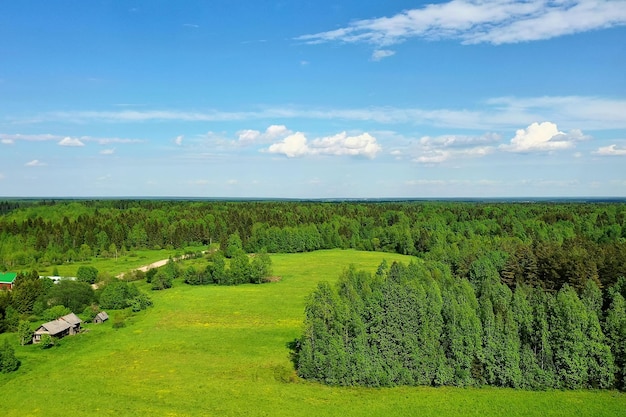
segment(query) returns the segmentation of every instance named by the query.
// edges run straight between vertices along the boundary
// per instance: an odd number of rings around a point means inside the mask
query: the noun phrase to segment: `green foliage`
[[[254,283],[261,283],[266,278],[270,277],[272,274],[272,262],[270,256],[263,250],[256,254],[255,254],[250,264],[249,272],[250,274],[249,278],[249,282]]]
[[[224,253],[227,258],[233,258],[238,254],[243,251],[242,242],[241,238],[238,233],[234,233],[229,236],[228,239],[226,248],[224,248]]]
[[[80,266],[77,271],[77,277],[78,281],[83,282],[90,284],[94,284],[98,277],[98,271],[95,267],[89,266]]]
[[[7,373],[15,371],[20,367],[20,361],[16,358],[15,353],[13,348],[6,339],[5,339],[0,348],[0,373]]]
[[[139,295],[139,290],[132,284],[122,281],[113,281],[106,286],[100,295],[99,302],[101,308],[106,309],[113,309],[117,310],[129,307],[132,299]]]
[[[152,286],[151,285],[152,290],[162,290],[167,289],[172,287],[173,278],[172,275],[165,270],[160,268],[157,272],[153,277],[151,282]]]
[[[25,321],[20,321],[17,329],[18,339],[21,346],[28,344],[32,341],[33,331],[30,326],[29,322]]]
[[[56,342],[54,338],[48,334],[43,334],[40,339],[39,346],[42,349],[48,349],[52,347],[56,344]]]
[[[97,305],[93,304],[92,305],[86,306],[82,312],[81,317],[82,318],[84,322],[92,322],[96,316],[100,311],[99,307]]]
[[[95,294],[93,289],[88,283],[68,280],[62,280],[50,287],[45,296],[46,305],[54,306],[59,305],[67,306],[68,309],[74,312],[80,312],[87,306],[91,305],[95,300]]]
[[[153,305],[153,304],[150,298],[147,294],[143,293],[140,293],[132,299],[130,305],[133,312],[138,312],[147,308]]]
[[[62,305],[56,305],[44,311],[42,316],[43,320],[48,321],[52,321],[58,319],[58,318],[71,313],[72,311],[68,308]]]
[[[469,272],[472,282],[452,277],[445,264],[413,262],[408,267],[397,263],[387,266],[382,264],[374,276],[350,270],[340,278],[335,288],[325,283],[320,284],[307,303],[304,335],[293,344],[293,358],[300,376],[334,385],[392,386],[397,385],[453,385],[460,386],[483,385],[540,389],[555,388],[612,388],[615,380],[614,357],[601,329],[597,314],[596,292],[592,287],[586,290],[589,300],[581,300],[572,287],[565,285],[554,299],[549,293],[522,285],[514,292],[501,282],[499,274],[490,257],[481,257],[471,264]],[[609,327],[618,330],[620,321],[612,316]],[[614,331],[609,340],[622,341],[620,333]],[[617,304],[624,300],[617,297]]]

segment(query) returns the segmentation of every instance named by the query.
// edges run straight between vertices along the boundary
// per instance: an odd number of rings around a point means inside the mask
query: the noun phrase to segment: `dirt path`
[[[162,266],[166,265],[170,258],[166,259],[165,259],[154,262],[150,264],[141,266],[130,271],[131,272],[139,270],[139,271],[146,272],[150,269],[162,267]],[[184,255],[179,257],[173,258],[174,262],[179,260],[188,258],[189,256]],[[125,273],[121,273],[116,276],[116,277],[121,279],[124,277]],[[208,251],[202,251],[202,255],[208,253]]]

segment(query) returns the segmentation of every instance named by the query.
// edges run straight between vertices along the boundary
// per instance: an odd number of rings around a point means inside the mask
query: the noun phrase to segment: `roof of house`
[[[62,320],[74,326],[75,325],[79,324],[83,321],[80,318],[73,313],[69,313],[71,314],[68,314],[59,318],[58,320]]]
[[[83,321],[73,313],[71,313],[54,320],[43,324],[34,332],[37,334],[41,334],[48,333],[51,335],[55,335],[79,324]]]
[[[100,320],[105,321],[109,319],[109,318],[108,314],[104,311],[100,312],[96,315],[96,318],[99,318]]]
[[[13,272],[6,272],[4,273],[0,273],[0,283],[13,283],[17,276],[17,273]]]
[[[34,332],[37,334],[49,333],[51,335],[55,335],[64,331],[68,329],[73,326],[71,324],[63,320],[58,319],[53,321],[42,324],[38,330]]]

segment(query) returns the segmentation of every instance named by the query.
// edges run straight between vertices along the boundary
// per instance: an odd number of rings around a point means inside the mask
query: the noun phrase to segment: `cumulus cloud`
[[[1,139],[0,138],[0,143],[7,145],[10,145],[15,143],[13,139],[5,138]]]
[[[280,142],[272,144],[268,149],[269,153],[283,154],[291,158],[305,155],[311,153],[311,151],[307,143],[307,139],[302,132],[297,132],[287,137]]]
[[[270,153],[283,154],[290,158],[295,157],[309,155],[357,156],[361,156],[373,159],[382,149],[375,138],[368,133],[364,133],[360,135],[350,136],[345,132],[340,133],[332,136],[319,138],[309,141],[302,132],[297,132],[288,136],[279,142],[273,144],[266,150]]]
[[[58,143],[59,146],[76,147],[80,147],[84,146],[84,143],[80,140],[76,138],[72,138],[68,136],[64,138],[60,141]]]
[[[379,61],[385,58],[395,55],[396,52],[392,50],[378,49],[372,53],[372,58],[371,56],[372,61]]]
[[[626,156],[626,146],[620,147],[619,148],[616,144],[612,144],[607,146],[598,148],[597,150],[593,152],[594,154],[604,156]]]
[[[264,131],[266,132],[261,132],[257,130],[242,130],[237,132],[238,138],[239,143],[243,144],[260,143],[264,143],[271,142],[277,139],[277,138],[284,137],[290,134],[291,132],[286,126],[282,125],[271,125]]]
[[[104,149],[99,152],[102,155],[111,155],[115,153],[115,148],[110,148],[108,149]]]
[[[626,21],[626,1],[621,0],[452,0],[444,3],[428,4],[420,8],[406,10],[389,17],[355,20],[345,27],[328,31],[300,36],[295,39],[312,44],[331,42],[354,43],[369,43],[379,47],[397,44],[412,38],[420,38],[432,41],[448,39],[457,40],[465,44],[487,43],[496,44],[514,43],[547,39],[565,35],[625,25]]]
[[[540,123],[534,122],[525,129],[520,129],[516,131],[515,137],[511,139],[510,144],[502,145],[499,147],[506,151],[524,153],[528,152],[547,151],[555,151],[567,149],[574,147],[576,141],[588,139],[589,137],[584,135],[580,130],[573,130],[566,134],[558,130],[557,125],[550,122],[544,122]]]
[[[25,166],[30,167],[35,167],[42,166],[46,165],[46,164],[36,159],[31,161],[30,161],[25,164]]]
[[[184,136],[185,135],[179,135],[174,139],[174,143],[179,146],[181,146],[183,142]]]

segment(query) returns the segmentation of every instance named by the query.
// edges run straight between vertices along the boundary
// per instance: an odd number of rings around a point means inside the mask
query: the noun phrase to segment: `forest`
[[[166,289],[177,276],[192,285],[258,283],[272,271],[267,253],[295,253],[337,248],[396,253],[416,257],[410,265],[383,264],[374,276],[350,269],[335,288],[322,283],[307,303],[304,335],[292,343],[294,363],[300,376],[336,385],[490,385],[538,389],[553,388],[624,388],[626,329],[624,301],[626,286],[626,206],[622,203],[570,203],[532,202],[520,203],[417,201],[364,202],[278,201],[75,200],[14,201],[0,202],[0,271],[20,272],[14,291],[0,294],[0,331],[15,331],[21,321],[60,306],[81,311],[96,303],[139,310],[150,306],[151,300],[127,282],[112,283],[95,291],[89,285],[97,279],[96,272],[83,270],[90,277],[59,286],[37,278],[36,269],[119,256],[137,250],[219,245],[219,251],[206,254],[206,268],[180,270],[173,264],[134,279],[146,279],[154,289]]]

